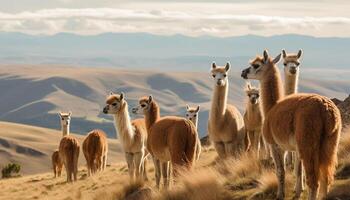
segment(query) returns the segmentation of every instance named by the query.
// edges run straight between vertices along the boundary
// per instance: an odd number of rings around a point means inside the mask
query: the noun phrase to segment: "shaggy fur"
[[[302,54],[302,50],[299,50],[297,54],[289,53],[289,54],[284,50],[282,50],[283,59],[284,71],[284,80],[285,82],[284,87],[285,95],[288,95],[297,93],[298,89],[299,70],[300,68],[300,59]],[[286,166],[287,166],[291,167],[293,164],[295,159],[298,159],[295,157],[295,153],[291,152],[288,152],[286,156]],[[296,174],[301,173],[301,171],[295,170]],[[298,169],[297,164],[295,169]]]
[[[63,167],[63,163],[61,159],[60,160],[59,151],[57,150],[55,151],[54,151],[51,158],[52,158],[52,165],[54,173],[54,177],[57,178],[55,177],[59,177],[61,176],[61,172]]]
[[[59,147],[59,155],[66,169],[67,178],[67,182],[72,182],[74,176],[74,181],[77,181],[78,166],[78,162],[80,147],[79,143],[77,139],[71,136],[65,136],[61,139]]]
[[[261,87],[263,107],[265,118],[263,125],[263,134],[267,142],[271,145],[272,155],[275,163],[277,176],[279,181],[277,199],[284,199],[285,193],[284,187],[285,181],[284,161],[283,154],[285,150],[292,151],[296,151],[301,160],[306,173],[306,179],[309,190],[309,199],[313,200],[317,198],[318,190],[320,187],[320,193],[319,198],[322,199],[326,197],[329,187],[332,182],[337,161],[337,149],[341,128],[341,118],[339,110],[332,101],[325,97],[315,94],[295,94],[283,99],[282,84],[276,64],[280,60],[280,55],[272,60],[268,55],[267,51],[264,51],[264,57],[258,57],[250,64],[252,66],[242,71],[242,77],[247,79],[256,79],[260,81]],[[296,196],[300,196],[301,191],[297,191]]]
[[[190,120],[195,126],[197,129],[197,133],[198,131],[198,120],[199,116],[200,106],[195,107],[191,107],[187,105],[186,110],[186,119]],[[196,159],[198,162],[201,153],[201,149],[202,149],[200,140],[199,135],[200,134],[197,134],[197,138],[196,155]]]
[[[148,153],[146,149],[147,133],[146,125],[144,119],[136,119],[131,122],[128,108],[128,104],[125,98],[125,96],[122,92],[120,95],[111,93],[107,98],[105,107],[103,111],[106,114],[114,114],[114,124],[122,144],[128,166],[130,178],[132,179],[138,179],[142,177],[147,180],[147,177],[144,160]]]
[[[82,146],[84,155],[87,163],[88,174],[89,176],[97,172],[97,170],[103,171],[105,169],[107,161],[108,145],[106,135],[102,130],[92,130],[85,139]]]
[[[261,132],[262,122],[263,120],[262,115],[260,109],[259,95],[260,95],[259,91],[257,88],[253,87],[248,83],[245,89],[246,94],[248,98],[246,104],[246,111],[244,115],[244,121],[246,133],[246,137],[248,137],[250,142],[251,147],[249,148],[257,152],[257,156],[259,157],[260,146],[261,146],[260,142],[262,137]]]
[[[133,109],[134,113],[144,113],[148,134],[147,147],[153,158],[155,163],[156,179],[157,187],[159,187],[160,177],[162,172],[163,179],[165,188],[169,186],[169,161],[171,162],[173,169],[174,176],[177,176],[180,168],[191,169],[194,163],[197,139],[197,133],[196,128],[192,122],[183,118],[171,116],[160,118],[160,110],[158,105],[151,96],[149,97],[144,97],[139,100],[139,107]]]
[[[216,82],[214,87],[214,91],[211,104],[211,109],[209,113],[209,117],[208,126],[209,137],[214,143],[215,148],[218,154],[221,158],[225,158],[233,155],[238,156],[240,152],[245,148],[245,135],[243,118],[241,114],[236,107],[227,103],[228,90],[229,86],[228,77],[228,72],[230,67],[229,63],[224,67],[217,67],[215,63],[213,63],[211,73]]]

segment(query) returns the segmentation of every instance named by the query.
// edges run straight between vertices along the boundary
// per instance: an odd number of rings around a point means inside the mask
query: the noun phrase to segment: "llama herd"
[[[262,56],[255,57],[241,73],[241,78],[259,81],[259,88],[247,83],[245,90],[247,100],[245,112],[243,116],[235,106],[227,103],[229,88],[228,73],[230,69],[229,62],[224,66],[218,66],[213,62],[211,69],[211,74],[214,81],[214,86],[208,123],[208,135],[220,159],[234,157],[238,158],[243,151],[252,151],[257,153],[258,157],[263,155],[265,159],[273,159],[278,180],[277,199],[285,199],[285,168],[294,165],[296,178],[295,191],[295,196],[300,198],[305,179],[309,190],[308,199],[312,200],[325,198],[332,182],[337,161],[337,150],[341,129],[341,119],[339,110],[332,101],[325,97],[315,94],[297,94],[299,67],[302,50],[295,54],[288,54],[284,51],[273,59],[265,49]],[[155,98],[148,96],[140,98],[137,106],[131,109],[133,114],[142,114],[143,118],[131,120],[129,112],[129,107],[124,93],[117,94],[111,93],[107,98],[103,113],[113,115],[115,128],[118,134],[124,151],[129,173],[131,180],[141,179],[148,180],[146,169],[146,162],[150,156],[154,162],[156,184],[159,189],[162,177],[164,189],[169,187],[171,172],[176,179],[181,169],[190,170],[199,158],[201,150],[201,146],[197,130],[200,106],[194,107],[186,106],[186,117],[166,116],[160,116],[160,108]],[[63,136],[59,145],[59,149],[52,154],[52,161],[55,177],[60,176],[62,167],[66,168],[68,182],[77,181],[77,169],[80,145],[76,139],[69,135],[69,129],[71,113],[60,113]],[[93,130],[88,134],[83,143],[83,152],[86,159],[89,176],[99,171],[103,171],[106,167],[108,147],[106,135],[102,130]],[[284,68],[284,87],[277,64],[282,57]]]

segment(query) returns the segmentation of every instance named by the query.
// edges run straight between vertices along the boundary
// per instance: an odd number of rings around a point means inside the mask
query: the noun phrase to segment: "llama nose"
[[[107,106],[103,108],[103,113],[106,114],[108,113],[108,107]]]
[[[132,108],[132,113],[137,114],[138,108]]]
[[[295,67],[291,67],[293,68],[289,68],[291,69],[289,70],[291,74],[295,74],[297,70],[296,69]]]
[[[241,74],[241,76],[242,78],[247,79],[247,75],[249,71],[249,68],[246,68],[248,69],[243,70]]]

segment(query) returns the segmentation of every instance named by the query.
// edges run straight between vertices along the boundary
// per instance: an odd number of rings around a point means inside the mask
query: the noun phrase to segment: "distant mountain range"
[[[14,33],[0,32],[0,62],[7,64],[55,64],[87,66],[100,66],[142,69],[153,69],[171,71],[207,71],[212,61],[223,63],[230,60],[235,68],[241,68],[247,65],[249,59],[256,55],[261,53],[263,49],[269,49],[272,54],[276,55],[283,47],[289,52],[295,52],[300,48],[304,49],[304,54],[302,67],[306,69],[349,69],[348,59],[350,55],[350,38],[321,38],[299,35],[283,35],[266,37],[250,35],[222,38],[208,36],[196,37],[189,37],[181,35],[165,36],[154,35],[143,33],[108,33],[90,36],[85,36],[66,33],[60,33],[52,36],[44,35],[28,35],[20,33]]]

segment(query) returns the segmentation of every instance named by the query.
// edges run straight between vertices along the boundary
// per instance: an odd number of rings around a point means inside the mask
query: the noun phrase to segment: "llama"
[[[190,170],[194,164],[197,139],[197,133],[195,125],[190,121],[181,117],[169,116],[160,118],[160,110],[157,103],[152,96],[148,97],[142,97],[139,101],[139,106],[132,109],[134,114],[144,114],[146,125],[148,132],[147,148],[152,156],[155,164],[156,182],[157,187],[159,188],[160,179],[162,174],[165,189],[169,187],[169,160],[173,169],[173,174],[176,178],[181,167]]]
[[[88,174],[90,177],[92,173],[93,174],[97,172],[97,170],[103,171],[106,167],[108,149],[108,145],[106,135],[102,130],[92,130],[85,139],[82,147],[85,158],[87,163]]]
[[[80,147],[79,143],[77,139],[69,135],[70,134],[70,130],[69,128],[70,126],[71,112],[67,113],[61,113],[60,111],[59,115],[61,120],[61,125],[62,129],[63,137],[60,142],[59,147],[59,156],[61,159],[65,167],[67,176],[67,182],[72,182],[74,177],[74,181],[77,181],[78,166],[78,162]]]
[[[116,131],[119,135],[124,152],[128,167],[130,179],[133,180],[141,178],[147,179],[146,169],[144,164],[145,158],[147,154],[146,146],[147,136],[147,132],[146,125],[144,119],[136,119],[131,121],[128,109],[128,104],[125,98],[125,93],[118,94],[110,93],[106,101],[106,105],[103,110],[103,113],[108,114],[112,114],[114,117],[114,123]]]
[[[198,132],[198,121],[200,108],[199,104],[197,107],[190,107],[188,104],[186,107],[186,119],[190,120],[194,124],[197,129],[197,134]],[[201,153],[201,148],[202,150],[199,134],[197,136],[196,156],[196,160],[198,161]]]
[[[299,50],[297,54],[287,54],[285,50],[282,50],[283,59],[284,71],[284,79],[285,83],[284,86],[285,95],[288,95],[297,93],[298,87],[299,68],[300,64],[300,59],[302,55],[302,50]],[[295,158],[295,156],[293,152],[287,152],[286,159],[286,166],[292,167],[291,166],[293,165],[293,161]],[[296,167],[295,169],[297,169],[297,166]],[[296,171],[298,174],[297,170]]]
[[[238,156],[238,154],[244,147],[245,135],[243,118],[237,108],[232,105],[227,104],[227,100],[229,84],[228,77],[228,72],[230,68],[230,64],[228,62],[225,67],[218,67],[214,62],[212,65],[211,74],[215,81],[214,91],[212,99],[211,109],[209,113],[208,130],[209,134],[209,138],[214,142],[214,146],[220,158],[224,158],[233,155]]]
[[[241,76],[245,79],[254,79],[259,81],[260,85],[262,100],[262,108],[265,119],[263,126],[263,135],[265,139],[270,145],[278,179],[278,184],[277,199],[284,199],[285,195],[285,179],[284,160],[283,155],[284,151],[296,151],[296,155],[301,161],[306,173],[306,182],[309,189],[308,200],[315,200],[320,192],[319,199],[325,198],[328,192],[331,183],[334,177],[335,166],[337,162],[337,148],[342,125],[341,120],[340,112],[334,103],[327,98],[316,94],[298,94],[290,95],[286,98],[283,97],[282,83],[279,71],[276,65],[282,56],[280,55],[273,59],[269,56],[267,51],[265,50],[262,57],[259,56],[250,62],[251,66],[242,71]],[[301,187],[296,187],[296,197],[299,197],[301,193]],[[297,183],[302,180],[299,176]]]
[[[60,177],[61,176],[61,172],[63,167],[63,163],[59,156],[59,151],[57,150],[56,149],[53,153],[51,159],[52,157],[52,163],[54,174],[55,179],[56,177]]]
[[[246,111],[244,114],[244,121],[246,133],[246,137],[248,137],[251,145],[252,149],[257,152],[258,158],[259,156],[261,136],[262,116],[260,109],[259,95],[259,91],[256,87],[252,87],[250,83],[247,83],[245,90],[246,94],[248,98],[246,105]]]

